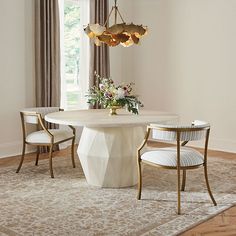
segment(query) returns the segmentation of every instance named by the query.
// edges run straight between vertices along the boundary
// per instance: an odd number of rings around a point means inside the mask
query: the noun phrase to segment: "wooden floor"
[[[180,234],[182,236],[235,236],[236,234],[236,206],[235,206],[218,215],[211,219],[189,230],[184,233]]]
[[[236,206],[235,206],[223,212],[203,223],[179,235],[184,236],[236,236]],[[236,159],[236,154],[234,153],[229,153],[218,151],[213,151],[209,150],[208,155],[225,159]],[[0,159],[0,168],[8,166],[16,166],[16,162],[18,163],[21,157],[17,156],[15,158],[13,157],[4,158]],[[34,161],[35,159],[35,154],[27,154],[25,158],[25,162]],[[62,151],[58,151],[56,155],[57,156],[63,156],[71,151],[70,150],[69,148]],[[45,159],[47,158],[47,154],[42,154],[41,156],[40,154],[40,159]],[[157,145],[151,142],[148,144],[151,146],[155,146]],[[201,149],[198,150],[202,151]]]

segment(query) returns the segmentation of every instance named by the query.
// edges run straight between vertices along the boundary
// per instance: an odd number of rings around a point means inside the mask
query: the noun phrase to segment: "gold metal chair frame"
[[[23,146],[21,158],[19,165],[16,171],[18,174],[22,166],[24,160],[26,144],[31,145],[37,146],[36,159],[35,163],[36,167],[38,165],[39,155],[40,154],[39,149],[40,146],[44,146],[49,147],[49,165],[51,178],[54,178],[54,176],[52,164],[53,148],[54,146],[66,141],[72,140],[71,151],[72,166],[75,168],[74,151],[75,138],[75,134],[76,130],[73,126],[69,126],[72,130],[74,135],[70,138],[62,140],[59,142],[54,142],[54,137],[46,127],[44,123],[44,119],[43,119],[41,114],[40,113],[27,111],[28,112],[20,112],[21,120],[23,135]],[[26,124],[24,116],[34,116],[38,119],[37,130],[40,130],[40,128],[46,132],[50,137],[51,138],[50,143],[30,143],[26,141],[26,132],[27,134]],[[58,110],[62,111],[61,109]]]
[[[210,127],[206,127],[202,128],[200,127],[178,128],[167,128],[161,127],[147,126],[147,133],[146,131],[145,137],[142,143],[138,149],[137,148],[137,153],[138,175],[138,188],[137,199],[139,200],[141,199],[142,183],[142,175],[141,164],[143,163],[156,167],[167,169],[176,169],[177,171],[177,195],[178,197],[177,214],[181,215],[181,196],[180,192],[185,190],[186,176],[186,170],[190,169],[194,169],[198,168],[202,166],[204,167],[204,173],[207,189],[210,197],[214,205],[216,206],[217,204],[215,200],[211,191],[208,178],[207,165],[207,154],[209,137],[210,131]],[[177,136],[177,166],[175,167],[164,166],[152,163],[141,159],[141,151],[147,142],[149,138],[151,130],[156,130],[154,129],[161,131],[169,131],[176,132]],[[191,166],[183,167],[180,166],[180,148],[181,146],[185,146],[188,142],[189,141],[184,141],[181,145],[180,142],[181,132],[196,131],[200,131],[202,130],[206,130],[205,144],[204,153],[204,160],[203,164]],[[180,171],[183,170],[182,186],[181,183],[181,175]]]

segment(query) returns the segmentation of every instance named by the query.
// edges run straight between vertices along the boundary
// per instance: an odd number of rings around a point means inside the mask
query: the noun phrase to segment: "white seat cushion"
[[[142,156],[141,154],[141,159],[158,165],[170,167],[176,167],[177,165],[177,148],[175,147],[170,147],[168,148],[162,148],[152,151],[145,152]],[[181,167],[186,167],[200,165],[204,163],[204,158],[202,154],[195,150],[191,148],[185,147],[181,147],[180,156],[180,163]]]
[[[51,143],[51,139],[49,135],[43,130],[38,131],[34,132],[33,132],[29,134],[26,138],[26,141],[29,143]],[[57,129],[49,129],[49,131],[54,137],[54,143],[56,143],[69,138],[73,137],[73,135],[72,131],[63,130]]]

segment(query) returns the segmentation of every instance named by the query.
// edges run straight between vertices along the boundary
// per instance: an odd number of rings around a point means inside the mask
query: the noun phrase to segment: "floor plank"
[[[209,220],[189,230],[184,233],[180,234],[182,236],[230,236],[236,235],[236,206],[229,209]]]

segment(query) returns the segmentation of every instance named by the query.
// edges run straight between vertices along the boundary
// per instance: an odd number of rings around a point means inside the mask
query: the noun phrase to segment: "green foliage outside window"
[[[73,108],[76,104],[78,97],[76,94],[79,91],[75,91],[78,86],[79,67],[80,49],[79,47],[80,43],[79,26],[80,28],[80,8],[78,4],[72,1],[65,0],[64,3],[64,47],[65,67],[65,71],[67,90],[67,99],[68,107]]]

